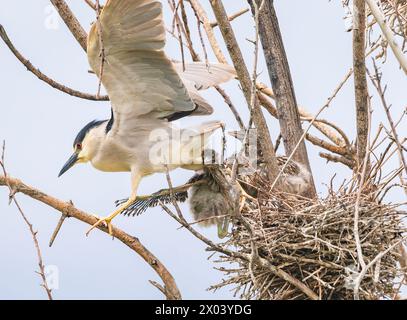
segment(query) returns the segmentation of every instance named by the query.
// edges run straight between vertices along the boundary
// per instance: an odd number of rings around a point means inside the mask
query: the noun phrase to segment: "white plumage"
[[[161,0],[108,0],[100,15],[99,22],[93,24],[88,37],[88,60],[93,71],[97,74],[109,95],[112,106],[112,116],[110,120],[91,123],[81,130],[74,142],[74,154],[61,171],[61,175],[77,162],[90,162],[96,168],[103,171],[130,171],[132,176],[132,189],[130,198],[125,204],[108,217],[100,220],[94,227],[106,222],[109,227],[112,219],[124,210],[136,199],[139,182],[146,175],[179,167],[194,169],[200,166],[201,152],[211,134],[223,124],[218,121],[210,121],[191,128],[177,128],[171,121],[187,116],[212,114],[213,109],[198,91],[232,79],[236,73],[230,66],[218,64],[207,66],[201,63],[186,63],[184,71],[182,64],[170,60],[164,52],[165,34]]]

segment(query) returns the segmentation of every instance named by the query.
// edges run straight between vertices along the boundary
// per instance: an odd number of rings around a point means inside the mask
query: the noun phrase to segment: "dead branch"
[[[92,0],[84,0],[87,5],[91,8],[96,11],[97,9],[97,5],[95,3],[94,4]]]
[[[52,87],[60,91],[70,95],[76,97],[89,100],[98,101],[108,101],[110,97],[106,96],[99,96],[81,92],[70,88],[57,82],[51,78],[44,74],[37,68],[18,51],[13,44],[9,38],[3,26],[0,24],[0,36],[13,54],[27,69],[27,70],[31,72],[40,79]]]
[[[371,125],[370,110],[367,116],[367,139],[366,150],[364,155],[364,159],[360,170],[361,176],[358,180],[359,185],[356,193],[356,199],[354,217],[354,223],[353,230],[358,260],[358,266],[362,268],[361,274],[367,267],[363,253],[362,242],[360,236],[359,228],[360,206],[362,192],[364,192],[365,182],[370,183],[367,180],[366,172],[367,173],[369,169],[369,160],[370,144],[369,142]],[[359,301],[359,286],[355,284],[354,293],[354,298]]]
[[[16,191],[11,184],[7,183],[6,185],[9,189],[10,194],[9,195],[9,203],[14,202],[20,214],[28,228],[32,236],[38,260],[39,271],[37,272],[40,276],[42,281],[42,286],[46,292],[47,296],[49,300],[53,300],[52,291],[49,287],[45,273],[45,267],[43,261],[41,250],[37,236],[38,232],[34,230],[32,223],[28,219],[19,203],[16,198]],[[7,178],[8,176],[5,165],[5,142],[3,142],[2,152],[0,162],[0,166],[3,172],[3,176]]]
[[[53,247],[52,246],[57,236],[58,235],[65,220],[68,216],[66,214],[62,214],[53,233],[51,236],[49,243],[49,247]]]
[[[228,19],[229,19],[230,23],[231,22],[237,18],[243,15],[249,11],[249,9],[247,8],[245,9],[243,9],[239,11],[234,14],[230,15]],[[215,21],[210,24],[212,28],[214,28],[218,26],[218,23]]]
[[[87,35],[85,31],[69,7],[64,0],[49,0],[57,10],[59,14],[73,35],[81,46],[86,52],[87,49]]]
[[[404,171],[407,175],[407,162],[404,155],[403,148],[402,144],[399,138],[398,132],[392,116],[390,112],[390,106],[388,106],[385,96],[385,89],[383,89],[381,82],[381,75],[376,64],[373,59],[374,71],[374,76],[370,75],[369,71],[367,71],[371,80],[379,95],[381,102],[386,114],[388,121],[390,125],[392,136],[397,146],[400,161],[404,169]],[[401,172],[400,176],[401,184],[407,186],[406,182],[403,177]],[[407,195],[407,190],[404,189],[406,193]]]
[[[19,180],[9,176],[0,175],[0,186],[8,186],[16,193],[22,193],[29,197],[57,210],[61,213],[74,218],[92,226],[99,220],[96,217],[74,207],[71,202],[65,202],[49,195],[39,190],[27,185]],[[181,299],[181,294],[177,286],[173,277],[170,273],[157,257],[152,254],[137,238],[130,235],[118,228],[113,226],[113,236],[139,255],[145,261],[151,266],[163,282],[166,294],[166,298],[170,300],[177,300]],[[97,228],[107,234],[109,233],[108,229],[104,226],[98,226]]]
[[[215,86],[215,88],[223,98],[225,102],[226,103],[233,114],[241,130],[242,129],[244,128],[244,125],[240,115],[227,93],[219,86]]]
[[[219,62],[223,63],[227,63],[227,60],[222,51],[217,41],[211,22],[210,22],[206,12],[198,0],[188,0],[190,3],[192,8],[195,12],[196,16],[200,19],[203,24],[206,33],[210,44],[215,55]]]
[[[371,12],[375,18],[381,29],[383,34],[390,46],[395,56],[404,72],[407,74],[407,60],[394,38],[393,33],[387,24],[386,19],[377,4],[375,0],[366,0],[367,5],[369,6]],[[365,1],[358,1],[364,3]]]
[[[253,121],[258,131],[258,135],[265,162],[267,165],[267,175],[270,181],[274,181],[277,175],[278,169],[278,165],[269,131],[263,114],[256,96],[254,100],[254,105],[251,105],[252,97],[251,93],[252,81],[243,57],[224,7],[221,0],[211,0],[210,2],[224,39],[235,68],[245,96],[248,106],[252,109]]]
[[[318,137],[308,134],[306,136],[307,140],[311,142],[314,145],[318,146],[331,152],[335,153],[339,155],[345,156],[349,155],[349,153],[347,149],[343,147],[340,147],[321,139]]]
[[[365,54],[366,13],[365,6],[365,0],[355,0],[353,3],[353,59],[354,79],[355,97],[356,115],[357,137],[357,170],[360,171],[367,152],[368,126],[368,98],[369,100],[368,94],[366,73]]]
[[[259,15],[259,33],[263,48],[272,87],[275,95],[279,122],[286,153],[288,155],[292,153],[297,144],[300,140],[303,133],[292,80],[287,58],[283,43],[276,13],[274,9],[273,1],[267,0],[248,0],[254,14],[255,5],[264,5]],[[298,146],[293,155],[293,159],[305,165],[310,172],[312,172],[304,140]],[[312,179],[309,188],[309,197],[316,197],[316,189]]]
[[[320,157],[326,159],[329,163],[329,161],[337,163],[341,163],[345,165],[351,169],[354,169],[355,164],[354,161],[350,160],[349,159],[342,156],[339,156],[326,153],[322,152],[320,152],[319,155]]]

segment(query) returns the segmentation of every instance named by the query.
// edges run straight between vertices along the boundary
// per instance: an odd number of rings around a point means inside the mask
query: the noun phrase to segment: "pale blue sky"
[[[71,151],[72,141],[78,130],[93,119],[106,119],[109,115],[109,104],[78,99],[59,92],[38,80],[21,65],[4,45],[0,43],[0,87],[2,97],[0,105],[0,139],[7,141],[7,167],[10,174],[61,199],[72,200],[79,208],[104,217],[114,209],[114,200],[127,197],[130,190],[128,174],[102,173],[87,165],[78,166],[61,178],[56,178],[59,170]],[[163,298],[162,294],[148,283],[149,279],[159,281],[157,276],[144,261],[119,242],[98,231],[85,238],[88,226],[71,218],[66,221],[53,247],[48,249],[48,241],[60,216],[53,210],[19,194],[18,199],[38,233],[45,263],[57,266],[59,271],[59,289],[53,292],[56,299],[138,299]],[[275,0],[299,103],[313,113],[322,106],[352,65],[351,34],[345,32],[344,13],[339,1],[315,0],[311,1],[297,0],[286,1]],[[0,0],[0,23],[4,26],[15,45],[33,64],[58,81],[79,90],[95,94],[98,81],[90,74],[85,54],[61,22],[56,30],[47,30],[45,23],[50,11],[49,1],[10,1]],[[227,290],[207,293],[206,288],[220,280],[223,275],[214,269],[204,245],[184,230],[180,230],[175,222],[159,209],[155,208],[136,218],[117,217],[114,222],[132,235],[137,236],[172,272],[184,297],[188,299],[205,298],[210,299],[231,298],[232,294]],[[40,279],[35,273],[37,262],[31,236],[14,206],[8,206],[7,190],[0,188],[0,215],[1,221],[0,244],[0,299],[42,299],[46,297],[44,291],[39,287]],[[354,134],[353,86],[351,80],[324,115],[339,125],[353,138]],[[391,83],[387,95],[398,115],[407,103],[406,79],[389,53],[389,61],[384,67],[384,81]],[[324,194],[331,175],[338,173],[337,182],[350,175],[351,171],[339,165],[328,164],[318,157],[318,148],[307,145],[319,193]],[[253,39],[251,15],[247,14],[233,22],[237,36],[251,68],[253,47],[246,39]],[[216,109],[210,119],[223,119],[232,130],[236,126],[226,106],[215,92],[209,90],[205,95]],[[81,1],[68,1],[87,31],[95,14]],[[143,195],[167,186],[163,175],[155,175],[144,180],[139,190]],[[225,86],[237,107],[247,119],[246,106],[236,81]],[[248,5],[244,0],[224,0],[228,12],[233,13]],[[193,173],[179,170],[172,173],[174,185],[185,182]],[[166,51],[172,58],[179,58],[179,48],[174,40],[170,39]],[[374,122],[385,121],[379,104],[374,100]],[[269,84],[267,70],[262,56],[259,67],[261,80]],[[217,241],[215,229],[202,229],[204,233]],[[275,139],[278,123],[268,117]],[[163,1],[167,24],[171,20],[167,2]],[[201,0],[208,12],[212,16],[208,0]],[[403,195],[394,193],[392,201],[399,201]],[[401,134],[406,136],[407,130],[404,123]],[[208,119],[194,118],[192,123]],[[188,206],[183,206],[188,217]],[[211,53],[210,60],[216,61]]]

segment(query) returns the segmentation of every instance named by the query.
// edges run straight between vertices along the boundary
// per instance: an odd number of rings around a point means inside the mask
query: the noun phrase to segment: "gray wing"
[[[105,60],[102,77],[102,82],[110,97],[113,109],[114,123],[112,128],[113,132],[125,134],[136,128],[140,118],[146,117],[159,119],[170,118],[175,114],[193,113],[196,107],[176,70],[172,62],[168,59],[163,50],[165,43],[165,30],[162,17],[162,3],[157,0],[109,0],[100,15],[100,20]],[[101,70],[100,45],[97,23],[92,26],[88,41],[88,58],[93,71],[100,77]]]

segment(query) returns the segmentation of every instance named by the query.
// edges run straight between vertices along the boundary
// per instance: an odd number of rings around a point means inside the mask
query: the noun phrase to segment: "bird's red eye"
[[[76,145],[76,149],[79,150],[83,149],[82,148],[82,144],[81,143],[77,143]]]

